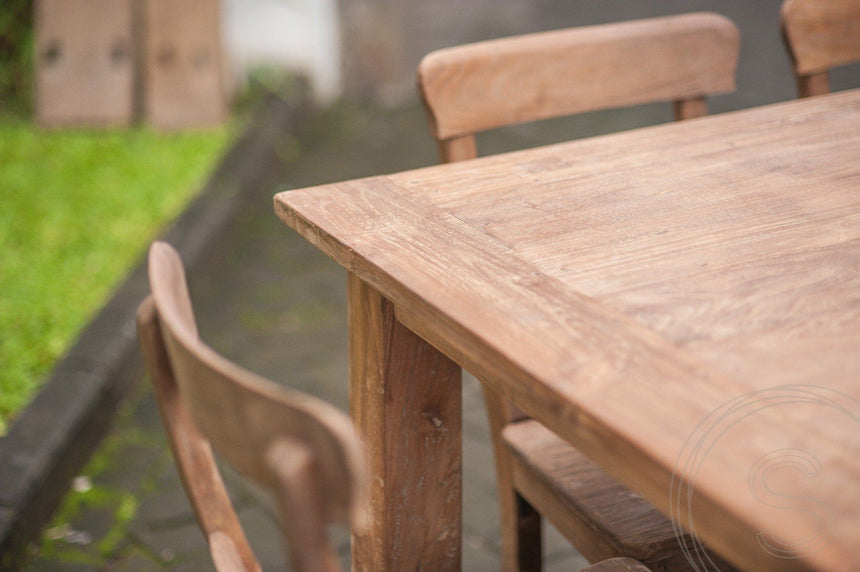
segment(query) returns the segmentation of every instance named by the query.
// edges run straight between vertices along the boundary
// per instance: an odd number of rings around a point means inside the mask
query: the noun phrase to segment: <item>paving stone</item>
[[[55,559],[46,559],[39,557],[35,557],[30,559],[27,565],[27,570],[34,572],[91,572],[94,567],[92,563],[78,563]]]
[[[138,527],[154,528],[175,526],[195,522],[192,509],[175,469],[171,466],[172,474],[166,474],[156,481],[156,488],[152,493],[141,498],[137,514],[132,526],[133,531]]]
[[[571,572],[580,570],[586,567],[590,564],[585,558],[575,551],[569,551],[569,552],[551,557],[545,557],[544,566],[545,572]]]
[[[462,553],[462,569],[469,572],[498,572],[501,568],[501,556],[483,537],[464,534]]]
[[[545,520],[544,531],[544,553],[548,561],[556,558],[565,558],[570,553],[576,553],[576,551],[564,536],[550,523]]]
[[[479,381],[467,372],[464,372],[462,385],[463,389],[463,427],[464,433],[468,433],[473,432],[480,435],[489,435],[488,428],[489,427],[483,391]]]
[[[496,495],[496,484],[495,463],[491,443],[487,434],[481,441],[470,434],[464,434],[463,441],[463,475],[464,481],[469,481],[489,495]]]
[[[477,486],[470,480],[464,480],[463,489],[463,528],[470,533],[484,537],[497,546],[500,541],[500,524],[497,497],[495,491],[489,492],[481,487]]]
[[[209,557],[208,547],[202,532],[195,521],[179,526],[155,528],[137,527],[132,535],[134,542],[153,555],[158,555],[165,564],[172,566],[190,562],[198,562],[202,559],[208,561]]]
[[[155,439],[156,434],[150,434],[152,438],[143,443],[121,443],[112,453],[111,470],[93,476],[93,484],[114,490],[132,493],[136,493],[154,479],[160,469],[172,463],[172,459],[162,443]]]
[[[13,530],[16,514],[13,510],[0,506],[0,533],[5,537]],[[0,565],[4,564],[2,557],[0,557]]]
[[[161,560],[139,549],[133,549],[120,560],[115,562],[111,565],[110,570],[117,572],[150,572],[158,568],[162,564]]]
[[[279,526],[271,514],[259,507],[253,506],[237,512],[250,544],[263,570],[277,570],[283,568],[286,560],[283,535]]]
[[[157,405],[151,391],[151,382],[146,371],[142,370],[139,374],[138,382],[125,396],[119,407],[112,429],[116,431],[128,427],[133,427],[137,429],[153,433],[161,433],[161,420]]]
[[[163,563],[163,568],[172,572],[196,572],[213,570],[214,568],[210,555],[207,550],[206,554],[202,553],[194,555],[187,555],[181,558],[176,558],[169,562]]]
[[[81,552],[91,554],[94,558],[98,558],[99,544],[115,526],[115,515],[116,505],[112,503],[108,506],[99,506],[85,511],[79,516],[71,520],[68,524],[71,528],[70,532],[67,537],[70,546],[74,545]],[[65,543],[63,539],[58,543]]]

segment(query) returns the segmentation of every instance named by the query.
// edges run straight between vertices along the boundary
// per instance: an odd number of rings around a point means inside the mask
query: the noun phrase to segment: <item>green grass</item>
[[[0,119],[0,314],[0,436],[12,415],[28,402],[59,357],[66,351],[82,328],[105,301],[162,226],[178,214],[203,183],[228,142],[229,129],[177,134],[161,134],[144,128],[102,131],[42,131],[21,120]]]

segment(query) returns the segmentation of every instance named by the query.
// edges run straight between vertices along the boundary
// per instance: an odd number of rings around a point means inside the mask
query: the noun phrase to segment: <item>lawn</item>
[[[199,189],[228,143],[230,128],[166,135],[144,128],[101,131],[43,131],[20,119],[0,119],[0,300],[0,436],[13,416],[30,400],[59,357],[69,348],[78,334],[143,252],[150,240],[172,219]]]

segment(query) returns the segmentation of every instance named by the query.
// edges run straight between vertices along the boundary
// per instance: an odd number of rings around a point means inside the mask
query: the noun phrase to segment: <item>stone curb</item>
[[[85,329],[67,355],[62,358],[37,396],[13,423],[6,436],[0,439],[0,570],[17,569],[26,560],[26,545],[36,539],[58,505],[73,478],[84,465],[107,431],[121,399],[141,376],[143,367],[136,336],[135,311],[148,292],[145,260],[141,260],[107,303]],[[161,237],[176,247],[188,267],[192,269],[211,240],[229,221],[241,197],[256,189],[271,176],[279,163],[278,148],[286,134],[295,133],[299,123],[309,110],[304,96],[295,104],[270,96],[255,113],[239,139],[226,153],[197,197]]]

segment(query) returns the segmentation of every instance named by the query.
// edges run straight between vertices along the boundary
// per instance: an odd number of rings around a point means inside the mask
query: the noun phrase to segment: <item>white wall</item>
[[[323,103],[329,102],[340,95],[342,88],[341,65],[341,42],[338,21],[337,0],[222,0],[222,16],[224,20],[224,43],[234,81],[241,85],[249,69],[261,65],[281,65],[288,69],[303,72],[309,77],[316,99]]]

